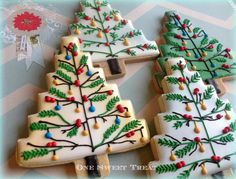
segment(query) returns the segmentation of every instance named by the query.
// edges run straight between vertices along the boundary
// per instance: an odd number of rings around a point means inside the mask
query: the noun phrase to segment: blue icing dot
[[[201,57],[197,54],[196,53],[195,58],[199,59],[197,58],[199,58]]]
[[[186,32],[183,32],[182,35],[185,36],[187,35]]]
[[[95,112],[96,110],[97,109],[93,106],[90,106],[89,109],[90,112]]]
[[[212,63],[211,66],[213,69],[215,66],[215,64]]]
[[[121,121],[119,117],[118,116],[115,120],[115,123],[118,125],[120,125]]]
[[[92,76],[93,75],[92,71],[88,70],[90,71],[87,71],[86,75],[87,73],[87,76]]]
[[[213,73],[214,77],[217,77],[219,75],[215,72]]]
[[[175,25],[178,25],[178,22],[176,20]]]
[[[47,132],[45,135],[45,138],[51,139],[52,137],[52,133],[51,132]]]
[[[55,111],[56,109],[57,111],[62,109],[63,108],[59,105],[56,105],[55,107]]]
[[[71,55],[66,55],[65,58],[67,60],[71,60],[72,56],[71,58]]]

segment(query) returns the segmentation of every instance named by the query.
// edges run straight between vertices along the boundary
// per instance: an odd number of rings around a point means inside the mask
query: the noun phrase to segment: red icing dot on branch
[[[219,162],[221,159],[221,157],[219,156],[212,156],[211,159],[216,162]]]
[[[112,95],[113,94],[113,90],[111,90],[107,91],[108,96],[109,95]]]
[[[83,70],[85,69],[81,68],[77,70],[77,74],[79,75],[83,73],[85,71]]]
[[[45,102],[51,102],[51,97],[47,96],[45,96]]]
[[[74,51],[76,52],[73,52],[73,56],[78,56],[78,51]]]
[[[101,7],[97,7],[99,8],[95,9],[99,12],[101,11]]]
[[[130,132],[132,137],[133,136],[135,135],[135,131],[132,131]]]
[[[218,114],[216,116],[217,119],[221,119],[223,116],[224,115]]]
[[[87,20],[91,20],[91,17],[87,16],[85,16],[84,19]]]
[[[132,31],[129,33],[130,37],[133,37],[134,36],[134,32]]]
[[[176,162],[176,166],[178,169],[182,168],[182,165],[179,161],[177,164]]]
[[[180,161],[180,162],[183,168],[186,164],[185,161]]]
[[[187,24],[182,24],[183,29],[184,28],[187,28]]]
[[[80,37],[79,39],[79,43],[82,44],[83,42],[83,41]]]
[[[110,44],[111,43],[107,42],[106,41],[105,46],[110,46]]]
[[[179,66],[181,70],[182,70],[186,67],[182,64],[177,65]]]
[[[128,24],[128,20],[122,20],[122,24],[124,25]]]
[[[196,95],[198,94],[200,90],[198,89],[200,88],[195,88],[193,94]]]
[[[192,37],[192,38],[196,39],[198,37],[195,33]]]
[[[48,147],[52,147],[52,143],[50,142],[49,142],[45,145]]]
[[[197,60],[201,61],[204,61],[204,58],[201,57]]]
[[[225,127],[222,132],[225,134],[231,131],[231,128],[229,127]]]
[[[68,97],[67,100],[70,101],[75,101],[75,98],[73,97]]]
[[[87,102],[89,99],[87,95],[85,95],[81,98],[83,98],[83,101]]]
[[[57,145],[57,144],[54,140],[52,143],[52,147],[56,147]]]
[[[180,51],[185,51],[187,48],[185,46],[181,46],[180,49]]]
[[[226,48],[225,50],[227,53],[231,52],[231,49],[230,48]]]
[[[228,64],[222,64],[222,67],[228,69],[230,68],[230,65]]]
[[[179,34],[177,34],[176,33],[175,38],[180,39],[183,37]]]
[[[180,20],[182,18],[178,15],[175,15],[176,19]]]
[[[130,132],[126,134],[126,137],[129,138],[132,136]]]
[[[147,49],[148,48],[148,44],[144,44],[143,47],[143,48]]]
[[[81,119],[77,119],[75,124],[77,128],[81,127],[82,125]]]
[[[74,85],[75,83],[75,86],[79,87],[80,85],[80,81],[79,80],[75,80]]]
[[[117,104],[117,110],[121,113],[123,113],[125,110],[123,106],[119,104],[118,106]]]
[[[201,138],[200,137],[196,137],[195,136],[194,141],[198,143],[201,142]]]
[[[110,31],[107,27],[105,30],[104,28],[104,33],[109,33]]]
[[[208,47],[208,49],[213,49],[214,47],[213,43],[212,45],[211,43]]]
[[[107,21],[110,21],[111,17],[110,19],[110,16],[108,16],[104,19]]]

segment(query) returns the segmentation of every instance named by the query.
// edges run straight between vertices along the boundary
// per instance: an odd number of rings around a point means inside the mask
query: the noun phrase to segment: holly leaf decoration
[[[169,30],[178,28],[178,25],[170,23],[166,23],[166,28],[169,29]]]
[[[235,121],[231,123],[230,126],[232,132],[235,132],[236,130],[236,121]]]
[[[188,19],[184,19],[183,23],[187,25],[191,24],[190,23],[190,20]]]
[[[83,66],[81,65],[86,65],[87,64],[88,56],[84,55],[83,55],[80,60],[80,65]]]
[[[65,73],[60,70],[57,70],[56,73],[57,75],[68,82],[72,83],[71,77],[69,76]]]
[[[196,142],[192,141],[193,142],[190,142],[181,149],[175,151],[175,155],[179,157],[177,158],[182,158],[194,149],[196,146],[197,145]]]
[[[119,127],[119,125],[118,124],[114,124],[109,128],[107,129],[103,135],[104,140],[105,139],[108,139]]]
[[[218,52],[222,51],[223,47],[223,46],[220,42],[217,46],[217,52]]]
[[[179,143],[177,141],[165,138],[161,138],[158,140],[158,144],[161,144],[159,145],[169,147],[173,148],[177,147]]]
[[[76,52],[78,49],[78,47],[75,43],[72,50],[74,52]]]
[[[94,97],[90,98],[90,101],[94,102],[98,102],[103,101],[107,99],[107,94],[103,94],[99,95],[95,95]]]
[[[215,90],[212,86],[208,86],[204,93],[203,94],[203,98],[206,100],[211,99],[215,91]]]
[[[176,164],[163,164],[165,165],[160,165],[156,167],[156,173],[160,174],[170,172],[175,172],[177,169]]]
[[[43,148],[37,149],[39,148],[35,149],[34,149],[30,151],[26,151],[22,152],[21,158],[22,156],[24,160],[27,160],[38,157],[42,157],[46,155],[48,155],[49,152],[48,149]]]
[[[214,44],[218,43],[218,40],[217,39],[213,39],[209,41],[209,44]]]
[[[208,39],[209,38],[205,37],[201,40],[201,46],[203,46],[207,44],[208,43]]]
[[[196,34],[200,31],[201,28],[197,27],[196,26],[193,30],[193,33]]]
[[[40,131],[47,130],[48,128],[47,124],[39,123],[40,122],[35,122],[30,125],[30,130],[33,131],[39,130]]]
[[[128,123],[122,128],[121,132],[129,132],[129,131],[134,129],[141,125],[141,122],[138,120],[134,120]]]
[[[57,96],[57,97],[66,99],[67,98],[66,94],[58,89],[57,89],[53,87],[51,87],[49,91],[50,94]]]
[[[78,128],[77,127],[73,127],[72,130],[71,130],[67,133],[67,137],[73,138],[72,137],[77,135],[78,131]]]
[[[225,110],[227,111],[231,111],[232,107],[233,106],[229,103],[228,102],[225,106]]]

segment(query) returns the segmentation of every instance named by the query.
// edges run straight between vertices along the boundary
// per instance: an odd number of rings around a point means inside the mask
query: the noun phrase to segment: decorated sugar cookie
[[[121,100],[118,89],[116,85],[109,85],[106,83],[102,69],[93,68],[89,53],[80,52],[78,39],[72,36],[62,37],[61,53],[55,56],[56,72],[48,74],[47,79],[49,91],[44,93],[39,94],[39,113],[28,116],[29,130],[29,137],[27,138],[18,140],[17,149],[17,161],[20,166],[27,167],[38,167],[56,165],[74,162],[76,167],[76,171],[78,175],[87,176],[104,176],[109,174],[109,165],[107,157],[107,154],[116,153],[132,150],[143,146],[149,142],[149,132],[145,120],[140,120],[135,118],[133,108],[131,102]],[[93,166],[94,169],[90,169],[87,171],[81,171],[80,165],[85,166]],[[100,169],[97,165],[104,165],[108,165]]]
[[[166,69],[168,76],[165,77],[162,82],[164,93],[159,100],[159,104],[162,113],[158,114],[155,120],[155,124],[158,134],[152,138],[151,142],[152,148],[156,161],[150,162],[149,165],[150,169],[149,174],[156,178],[194,178],[192,177],[200,178],[220,172],[233,167],[236,159],[235,136],[236,127],[235,114],[229,101],[218,98],[214,87],[210,85],[205,85],[199,73],[195,71],[189,71],[186,63],[183,58],[171,58],[166,63]]]
[[[223,47],[223,45],[216,39],[211,37],[201,28],[193,25],[189,19],[182,17],[174,11],[166,12],[164,22],[164,30],[163,39],[165,42],[165,44],[160,46],[160,50],[163,58],[158,58],[157,62],[158,70],[162,69],[163,71],[165,70],[164,65],[166,61],[169,57],[183,57],[188,63],[188,68],[199,72],[203,80],[214,85],[217,89],[217,93],[225,93],[223,88],[221,92],[217,87],[217,86],[213,80],[216,79],[228,78],[236,74],[236,63],[231,54],[231,49]],[[215,82],[220,82],[220,79]]]
[[[117,78],[125,75],[125,63],[130,63],[142,60],[151,60],[158,56],[159,52],[156,43],[153,41],[148,41],[145,37],[141,30],[135,29],[130,21],[126,19],[122,18],[118,10],[112,9],[106,0],[83,0],[81,3],[81,11],[76,14],[77,23],[71,24],[70,26],[70,30],[72,34],[77,35],[80,41],[81,50],[85,52],[90,52],[94,66],[99,66],[103,68],[108,79],[113,78]]]

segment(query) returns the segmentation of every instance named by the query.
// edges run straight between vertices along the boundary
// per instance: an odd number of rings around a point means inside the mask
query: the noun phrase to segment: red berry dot
[[[185,161],[180,161],[180,162],[183,168],[186,164]]]
[[[200,90],[198,89],[200,88],[195,88],[193,94],[196,95],[198,94]]]
[[[216,116],[217,119],[221,119],[223,116],[224,115],[218,114]]]
[[[231,50],[230,48],[226,48],[225,50],[228,54]]]
[[[178,81],[182,83],[183,82],[183,78],[181,76],[180,78],[179,76]]]
[[[74,84],[79,87],[80,85],[80,81],[79,80],[75,80]]]
[[[176,166],[178,169],[182,168],[182,165],[179,161],[177,164],[176,162]]]
[[[111,90],[107,91],[108,96],[109,95],[112,95],[113,94],[113,90]]]
[[[47,102],[51,102],[51,97],[47,96],[45,96],[45,101]]]
[[[49,142],[45,145],[48,147],[52,147],[52,143],[50,142]]]
[[[78,56],[78,52],[76,50],[74,53],[73,51],[73,56]]]
[[[201,142],[201,138],[200,137],[196,137],[195,136],[194,141],[198,143]]]
[[[57,144],[54,140],[52,143],[52,147],[56,147],[57,145]]]
[[[89,100],[87,95],[83,95],[82,99],[83,97],[83,101],[87,102]]]

